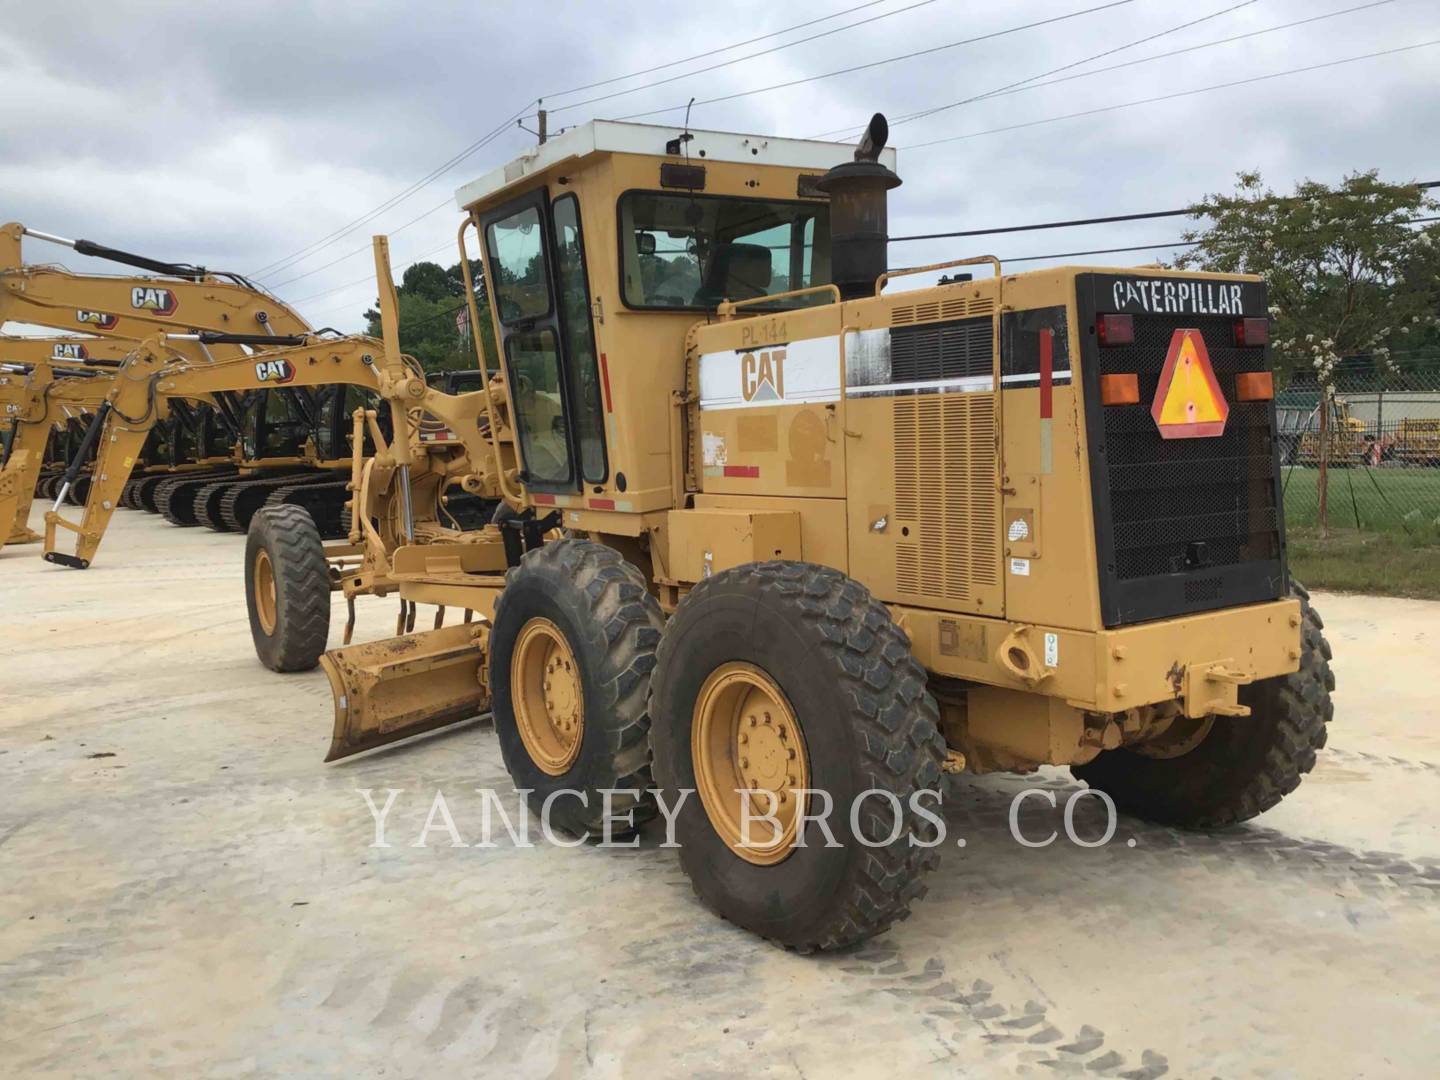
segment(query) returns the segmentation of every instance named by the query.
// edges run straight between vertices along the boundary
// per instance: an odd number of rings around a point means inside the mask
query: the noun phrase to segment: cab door
[[[574,195],[566,194],[551,204],[544,189],[535,190],[482,218],[482,230],[498,322],[497,335],[509,385],[522,465],[521,480],[531,491],[561,493],[577,492],[584,482],[599,483],[607,479],[603,426],[578,210]]]

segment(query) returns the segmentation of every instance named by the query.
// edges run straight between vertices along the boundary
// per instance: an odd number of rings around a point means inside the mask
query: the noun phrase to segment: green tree
[[[447,269],[433,262],[418,262],[407,268],[397,289],[401,349],[416,358],[427,372],[473,369],[478,365],[470,335],[460,333],[456,319],[466,308],[462,268],[458,262]],[[473,259],[470,266],[481,323],[480,332],[490,370],[495,370],[497,352],[488,301],[480,263]],[[381,329],[378,303],[365,312],[368,333],[378,337]]]
[[[1287,376],[1304,367],[1332,394],[1334,371],[1343,357],[1368,355],[1387,370],[1399,367],[1401,349],[1433,330],[1440,297],[1440,233],[1435,225],[1415,226],[1416,219],[1432,216],[1440,205],[1414,185],[1383,183],[1373,170],[1346,176],[1337,188],[1307,180],[1297,184],[1293,195],[1282,197],[1265,187],[1259,172],[1240,172],[1233,195],[1212,195],[1196,207],[1196,217],[1209,217],[1211,225],[1184,235],[1197,246],[1176,261],[1184,269],[1260,274],[1267,279],[1277,366]]]

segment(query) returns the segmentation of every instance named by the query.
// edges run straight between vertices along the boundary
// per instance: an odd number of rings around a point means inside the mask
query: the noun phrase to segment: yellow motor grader
[[[1288,579],[1264,282],[1249,276],[1069,266],[1008,275],[993,257],[887,270],[887,191],[900,184],[878,115],[859,147],[598,121],[568,131],[458,191],[465,229],[478,230],[502,365],[480,392],[449,399],[406,370],[389,316],[377,388],[395,410],[395,438],[355,470],[351,544],[326,547],[305,522],[282,508],[255,516],[244,555],[252,634],[263,662],[282,671],[321,661],[335,691],[331,760],[490,709],[507,769],[536,812],[575,832],[598,830],[608,815],[641,822],[663,798],[699,897],[727,919],[800,951],[840,947],[879,932],[906,914],[938,859],[939,820],[924,800],[946,773],[1067,766],[1128,812],[1177,826],[1214,829],[1272,808],[1313,765],[1332,713],[1330,651],[1305,592]],[[399,594],[405,631],[419,603],[466,611],[466,622],[325,652],[331,590]],[[490,526],[466,532],[443,526],[438,476],[502,500]],[[443,456],[415,452],[420,415],[440,418],[461,440]],[[905,276],[989,265],[994,276],[897,290]]]

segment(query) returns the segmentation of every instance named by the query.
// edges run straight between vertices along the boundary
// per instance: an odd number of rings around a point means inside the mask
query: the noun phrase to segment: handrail
[[[999,258],[992,255],[984,255],[920,266],[891,270],[879,276],[876,283],[875,296],[880,296],[885,286],[892,278],[928,272],[966,265],[988,264],[992,266],[997,279],[1003,275]]]
[[[831,293],[836,303],[841,302],[841,293],[836,285],[827,283],[790,291],[733,301],[729,300],[722,301],[717,308],[717,316],[721,318],[730,318],[738,307],[770,302],[827,291]]]
[[[512,492],[508,487],[504,461],[499,444],[498,428],[490,392],[490,376],[482,338],[478,306],[476,302],[468,255],[465,248],[464,237],[466,229],[476,224],[472,215],[467,214],[460,224],[457,234],[461,266],[472,338],[482,379],[485,406],[489,427],[487,436],[492,448],[499,487],[503,498],[514,505],[522,505],[524,500],[522,494]],[[477,243],[483,245],[477,225]]]

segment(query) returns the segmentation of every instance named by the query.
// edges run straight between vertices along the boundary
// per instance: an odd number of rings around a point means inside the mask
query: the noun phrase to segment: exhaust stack
[[[832,279],[846,300],[873,295],[876,281],[887,269],[888,219],[888,191],[900,185],[900,177],[878,161],[888,137],[888,123],[882,114],[875,113],[855,151],[854,160],[834,166],[817,182],[817,187],[830,196],[830,215]]]

